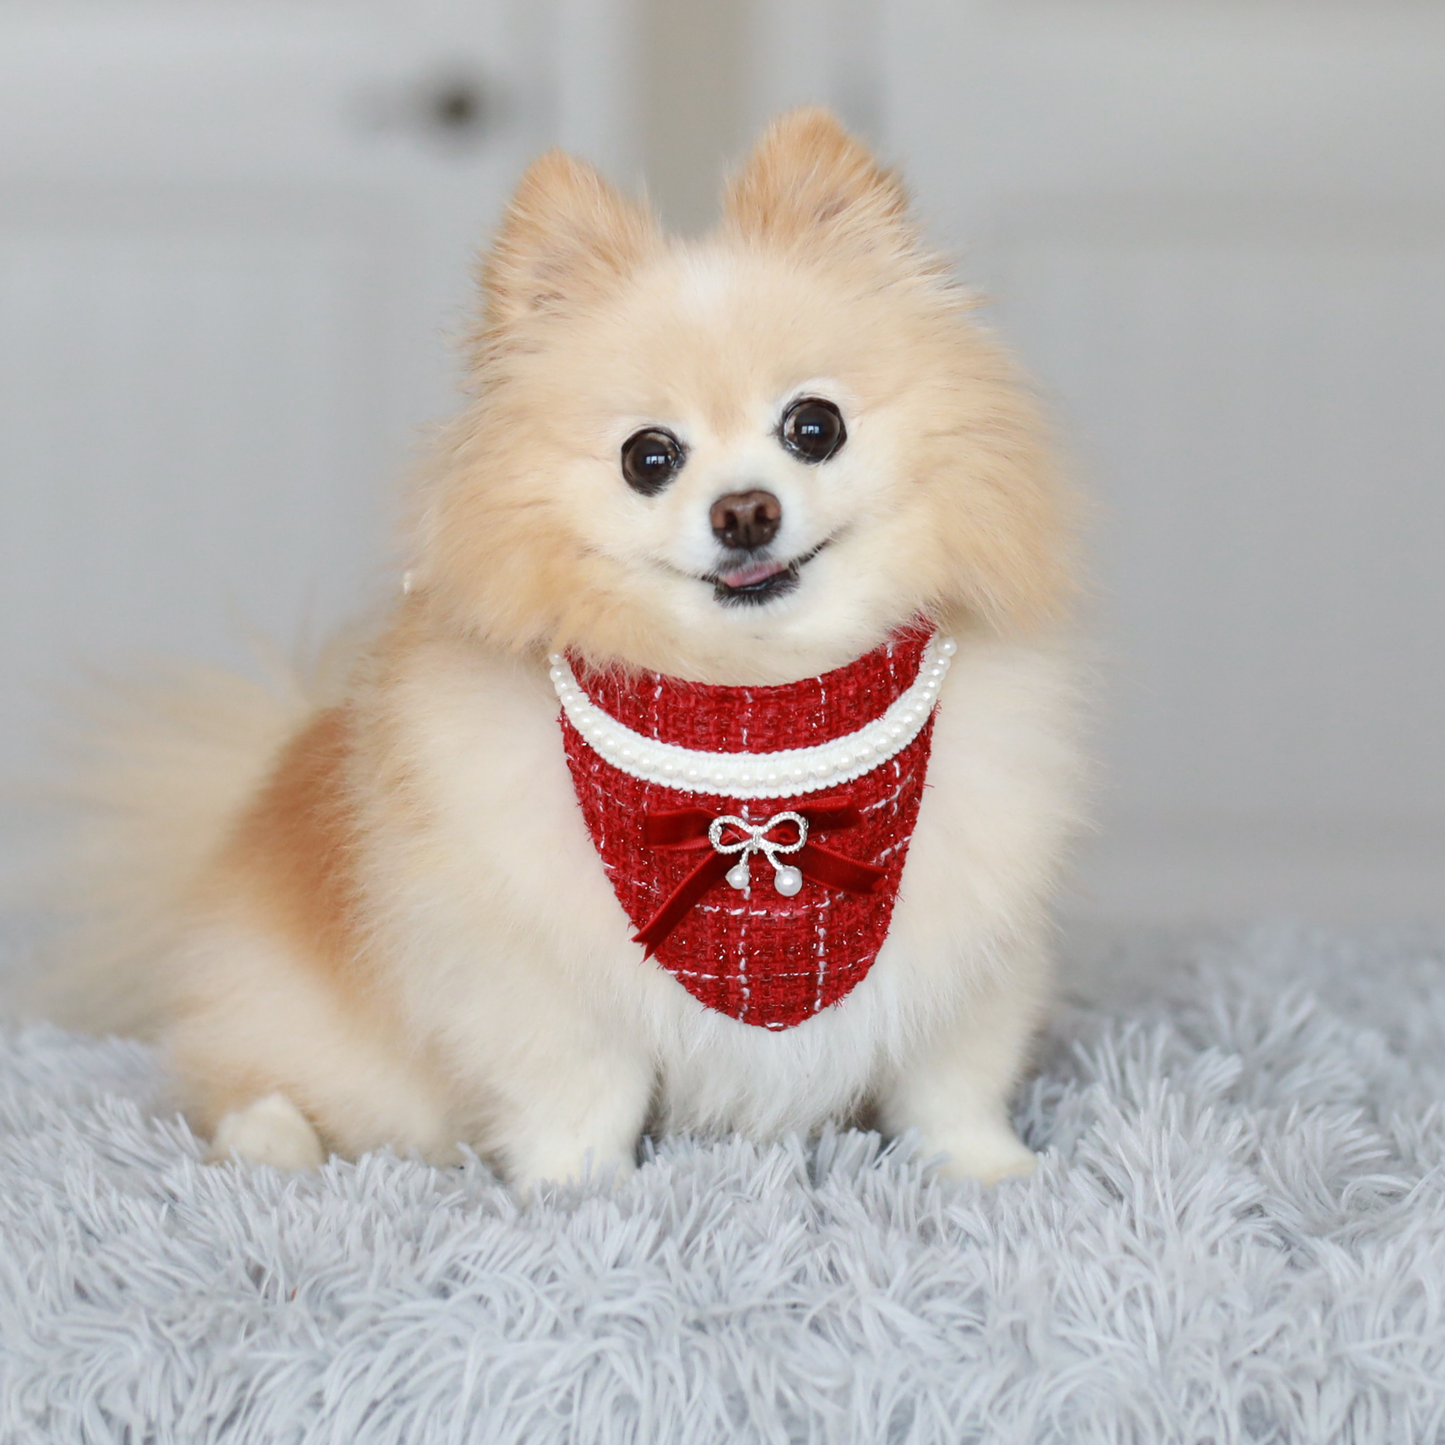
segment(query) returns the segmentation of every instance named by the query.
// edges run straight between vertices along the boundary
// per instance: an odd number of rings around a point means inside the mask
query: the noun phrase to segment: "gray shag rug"
[[[381,1154],[302,1176],[199,1164],[199,1143],[168,1110],[157,1062],[143,1047],[33,1027],[5,1034],[0,1062],[0,1440],[7,1442],[407,1442],[970,1442],[1390,1442],[1445,1441],[1445,954],[1437,935],[1342,936],[1278,928],[1193,946],[1139,941],[1077,973],[1018,1111],[1025,1137],[1045,1155],[1037,1176],[990,1189],[941,1182],[906,1148],[848,1131],[770,1148],[666,1139],[616,1195],[587,1190],[520,1208],[479,1163],[444,1170]]]

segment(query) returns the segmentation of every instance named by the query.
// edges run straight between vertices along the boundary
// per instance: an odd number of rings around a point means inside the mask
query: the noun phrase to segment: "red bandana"
[[[742,1022],[776,1030],[795,1026],[848,994],[866,976],[886,936],[917,814],[930,751],[932,715],[904,748],[852,781],[790,796],[745,799],[642,780],[607,761],[583,738],[564,711],[561,720],[565,749],[584,819],[618,899],[656,960],[702,1003]],[[713,754],[766,753],[813,746],[848,736],[883,715],[918,678],[929,633],[909,630],[842,669],[788,685],[750,688],[705,686],[650,673],[639,676],[591,670],[573,660],[577,683],[600,711],[645,738]],[[723,875],[740,866],[752,880],[745,892],[728,885]]]

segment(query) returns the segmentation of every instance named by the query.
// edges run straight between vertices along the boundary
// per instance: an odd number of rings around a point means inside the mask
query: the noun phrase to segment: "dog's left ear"
[[[908,197],[897,175],[879,165],[872,153],[824,109],[805,106],[773,121],[728,187],[724,207],[725,226],[742,237],[787,250],[853,253],[898,262],[919,264],[918,236],[909,216]]]
[[[650,212],[615,189],[594,168],[556,149],[536,160],[521,179],[490,252],[484,257],[481,274],[485,309],[481,341],[484,349],[504,347],[508,337],[527,322],[581,309],[613,292],[619,281],[662,246],[661,232]]]

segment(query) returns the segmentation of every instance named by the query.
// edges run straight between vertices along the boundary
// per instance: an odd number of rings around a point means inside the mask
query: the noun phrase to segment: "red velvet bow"
[[[717,814],[701,808],[647,812],[644,818],[644,841],[655,848],[680,851],[708,851],[708,856],[683,880],[632,940],[646,945],[646,957],[651,957],[674,928],[707,891],[724,878],[736,856],[714,851],[708,832]],[[786,810],[800,814],[808,823],[808,839],[798,851],[787,854],[787,860],[808,879],[825,886],[860,894],[873,893],[886,874],[884,869],[837,854],[812,842],[815,831],[841,831],[861,824],[861,813],[845,795],[833,795]],[[731,826],[722,833],[726,842],[740,842],[744,836]]]

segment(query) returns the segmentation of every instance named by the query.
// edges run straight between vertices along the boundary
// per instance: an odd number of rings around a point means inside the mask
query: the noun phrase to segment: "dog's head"
[[[708,681],[769,683],[811,674],[848,661],[921,613],[951,627],[1027,628],[1055,610],[1066,581],[1058,500],[1036,416],[1010,365],[980,334],[938,260],[920,247],[900,184],[822,111],[798,111],[773,125],[729,188],[722,226],[708,238],[687,244],[666,240],[648,213],[610,188],[591,168],[553,152],[526,173],[483,270],[485,310],[475,349],[475,402],[448,435],[422,492],[417,569],[425,595],[463,628],[510,648],[573,646],[595,661],[617,661]]]

